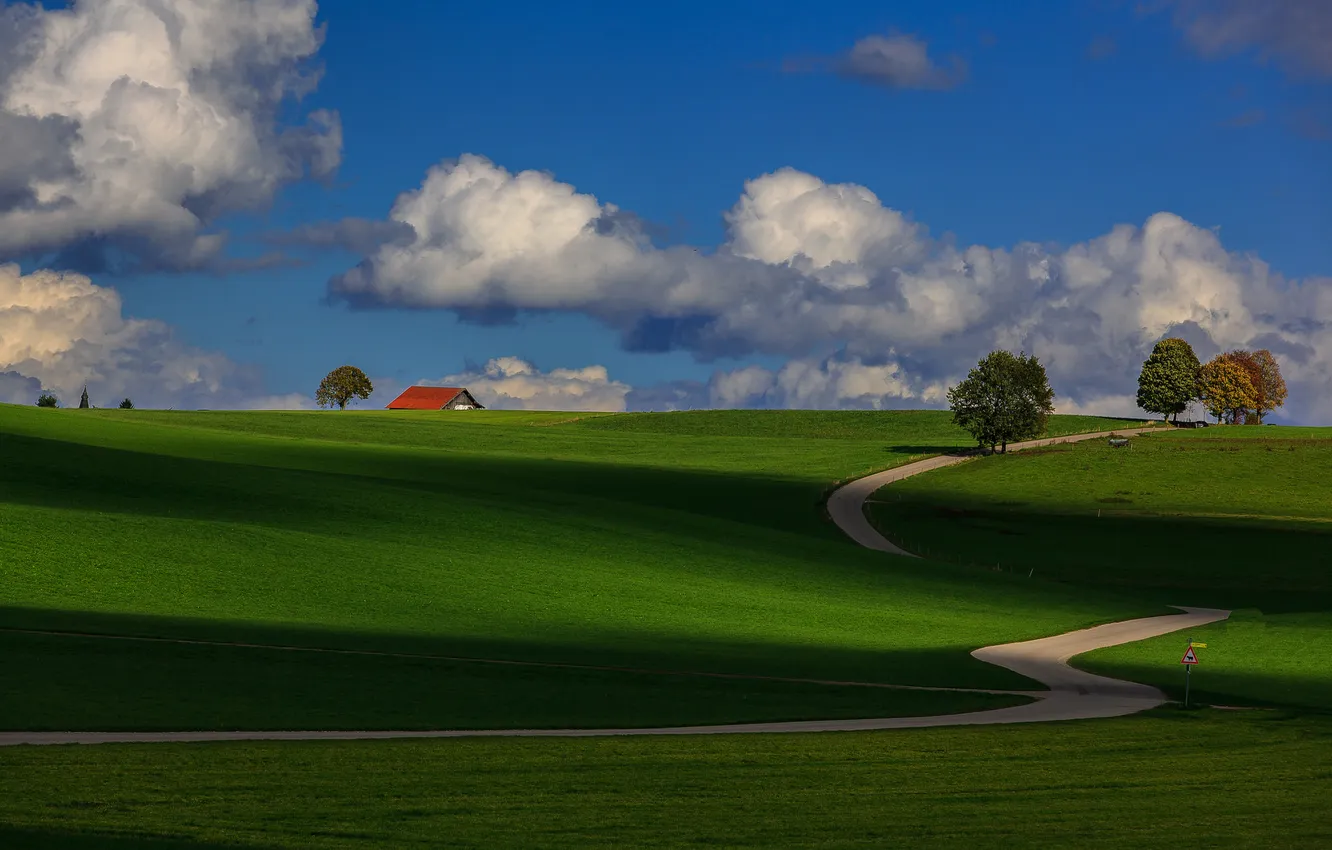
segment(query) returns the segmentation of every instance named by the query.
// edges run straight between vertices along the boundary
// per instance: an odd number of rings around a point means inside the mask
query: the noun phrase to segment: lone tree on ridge
[[[58,401],[56,396],[48,392],[43,392],[37,398],[36,406],[44,408],[54,408],[58,407]]]
[[[332,371],[324,378],[315,394],[315,398],[320,407],[336,406],[343,411],[353,398],[367,399],[373,391],[372,383],[362,370],[354,366],[344,365]]]
[[[1149,358],[1144,363],[1140,374],[1136,400],[1139,407],[1147,412],[1161,414],[1165,419],[1173,415],[1175,419],[1199,396],[1200,362],[1192,348],[1184,339],[1168,338],[1157,342]]]
[[[130,398],[126,397],[119,405],[119,409],[126,410],[131,410],[135,408]]]
[[[997,445],[1005,453],[1008,443],[1039,436],[1045,431],[1048,418],[1053,412],[1053,391],[1049,385],[1045,369],[1036,357],[997,350],[984,357],[960,384],[949,389],[948,396],[954,422],[972,434],[980,446],[994,450]]]

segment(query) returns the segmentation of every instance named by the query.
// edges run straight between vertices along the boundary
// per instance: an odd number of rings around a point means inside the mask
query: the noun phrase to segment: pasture
[[[878,846],[889,843],[1138,846],[1175,834],[1201,844],[1312,846],[1332,840],[1315,800],[1332,780],[1328,644],[1328,429],[1233,428],[1154,434],[1116,451],[1102,441],[977,460],[895,484],[878,494],[870,515],[892,537],[933,557],[919,561],[859,550],[827,521],[821,503],[835,482],[970,444],[942,412],[710,412],[636,415],[49,411],[0,405],[0,550],[5,553],[0,615],[0,728],[13,729],[476,728],[651,725],[942,713],[1013,704],[1022,697],[875,687],[882,684],[1001,689],[1030,687],[1024,678],[970,659],[970,649],[1164,611],[1169,603],[1237,607],[1235,618],[1192,635],[1208,642],[1193,693],[1206,702],[1271,706],[1265,711],[1163,710],[1114,721],[786,736],[108,745],[0,749],[0,843],[39,847],[401,847],[450,841],[463,846],[731,845]],[[1084,655],[1079,665],[1179,691],[1182,634]],[[1070,417],[1053,420],[1052,434],[1133,426],[1137,423]]]
[[[811,735],[713,736],[665,739],[383,741],[69,746],[0,750],[0,842],[16,847],[103,848],[331,848],[463,846],[470,847],[695,847],[700,845],[824,847],[959,846],[1139,848],[1177,841],[1188,846],[1317,847],[1332,842],[1332,826],[1318,801],[1327,795],[1332,728],[1328,719],[1271,713],[1161,711],[1129,719],[1061,724]]]
[[[1323,660],[1332,656],[1332,441],[1332,429],[1230,426],[1152,435],[1134,440],[1132,448],[1114,449],[1099,441],[989,458],[914,478],[880,492],[870,514],[882,530],[945,561],[996,566],[1012,574],[1043,577],[1075,587],[1129,592],[1146,602],[1231,608],[1233,619],[1197,630],[1193,637],[1208,643],[1194,683],[1201,698],[1228,703],[1289,705],[1332,709],[1332,679]],[[1179,696],[1184,680],[1178,664],[1187,636],[1168,636],[1094,652],[1078,661],[1087,669],[1154,684]]]
[[[822,514],[822,495],[832,481],[959,445],[964,438],[942,413],[709,413],[572,419],[568,414],[198,413],[44,410],[0,407],[0,448],[7,473],[0,502],[0,543],[10,555],[0,613],[0,642],[13,663],[0,688],[0,716],[10,728],[290,728],[621,725],[935,713],[1012,703],[1014,698],[652,674],[648,672],[713,673],[889,684],[1013,689],[1028,681],[968,657],[974,646],[1115,619],[1137,609],[1111,594],[1082,599],[1042,585],[907,562],[894,568],[842,539]],[[89,634],[195,640],[205,644],[94,639]],[[398,654],[298,653],[277,646]],[[1054,425],[1076,431],[1102,423],[1072,418]]]

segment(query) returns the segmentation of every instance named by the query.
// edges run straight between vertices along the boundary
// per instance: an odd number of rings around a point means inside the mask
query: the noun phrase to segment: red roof
[[[452,387],[439,387],[411,386],[388,405],[388,409],[440,410],[462,392],[462,388]]]

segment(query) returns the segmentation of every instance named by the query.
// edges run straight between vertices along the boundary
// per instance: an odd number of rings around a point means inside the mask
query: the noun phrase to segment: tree
[[[1279,363],[1269,350],[1261,349],[1252,353],[1258,365],[1259,380],[1255,388],[1260,398],[1260,405],[1257,410],[1260,418],[1270,411],[1283,406],[1288,396],[1288,391],[1280,370]]]
[[[949,389],[948,396],[954,422],[972,434],[980,446],[992,449],[999,445],[1005,453],[1008,443],[1038,436],[1045,431],[1048,418],[1053,412],[1053,391],[1050,387],[1044,367],[1036,357],[999,350],[984,357],[960,384]]]
[[[1185,340],[1177,338],[1167,338],[1156,343],[1150,356],[1144,363],[1140,374],[1137,395],[1137,404],[1141,409],[1167,417],[1173,415],[1176,419],[1199,394],[1200,362],[1192,348]]]
[[[372,383],[361,369],[345,364],[332,371],[324,378],[315,394],[315,398],[320,407],[330,407],[336,405],[341,411],[354,398],[366,399],[373,391]]]
[[[119,409],[126,410],[133,410],[134,406],[130,398],[126,397],[119,405]]]
[[[86,409],[90,408],[89,398],[86,385],[84,387],[79,405],[79,409]]]
[[[1280,372],[1279,364],[1269,350],[1261,349],[1256,351],[1238,350],[1230,352],[1224,356],[1243,367],[1248,374],[1254,390],[1254,397],[1251,416],[1246,416],[1246,421],[1251,418],[1256,420],[1256,424],[1261,424],[1262,418],[1273,409],[1284,405],[1287,395],[1287,389]]]
[[[54,408],[58,407],[58,401],[55,395],[48,392],[44,392],[38,396],[36,406],[44,408]]]
[[[1222,353],[1201,368],[1201,396],[1207,411],[1217,417],[1218,422],[1228,421],[1232,423],[1243,417],[1243,411],[1255,407],[1255,390],[1248,371],[1239,361]]]

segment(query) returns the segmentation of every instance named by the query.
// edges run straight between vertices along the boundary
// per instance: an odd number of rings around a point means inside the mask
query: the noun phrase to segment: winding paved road
[[[932,457],[876,473],[849,482],[832,493],[827,504],[829,515],[839,528],[861,546],[902,556],[920,557],[895,545],[874,529],[865,514],[864,507],[866,500],[882,487],[925,472],[974,460],[980,456],[973,450]],[[1159,429],[1145,428],[1132,428],[1033,440],[1010,444],[1007,449],[1014,451],[1109,437],[1113,435],[1143,435]]]
[[[161,732],[0,732],[0,745],[37,744],[237,741],[242,740],[320,740],[482,737],[581,737],[859,731],[950,726],[1044,722],[1122,716],[1153,708],[1166,702],[1165,694],[1150,686],[1098,676],[1068,666],[1071,657],[1096,649],[1150,638],[1225,619],[1230,612],[1216,609],[1180,608],[1181,613],[1113,623],[1046,638],[981,648],[971,654],[978,659],[1016,672],[1049,687],[1048,692],[1033,692],[1034,702],[1016,707],[949,715],[851,720],[801,721],[654,728],[396,731],[233,731]],[[881,487],[919,473],[966,461],[975,455],[949,455],[919,461],[850,482],[832,494],[827,505],[833,521],[857,543],[872,549],[915,557],[886,540],[871,526],[864,513],[865,500]],[[1109,431],[1012,444],[1010,451],[1109,436]],[[1137,430],[1114,433],[1144,433]]]

